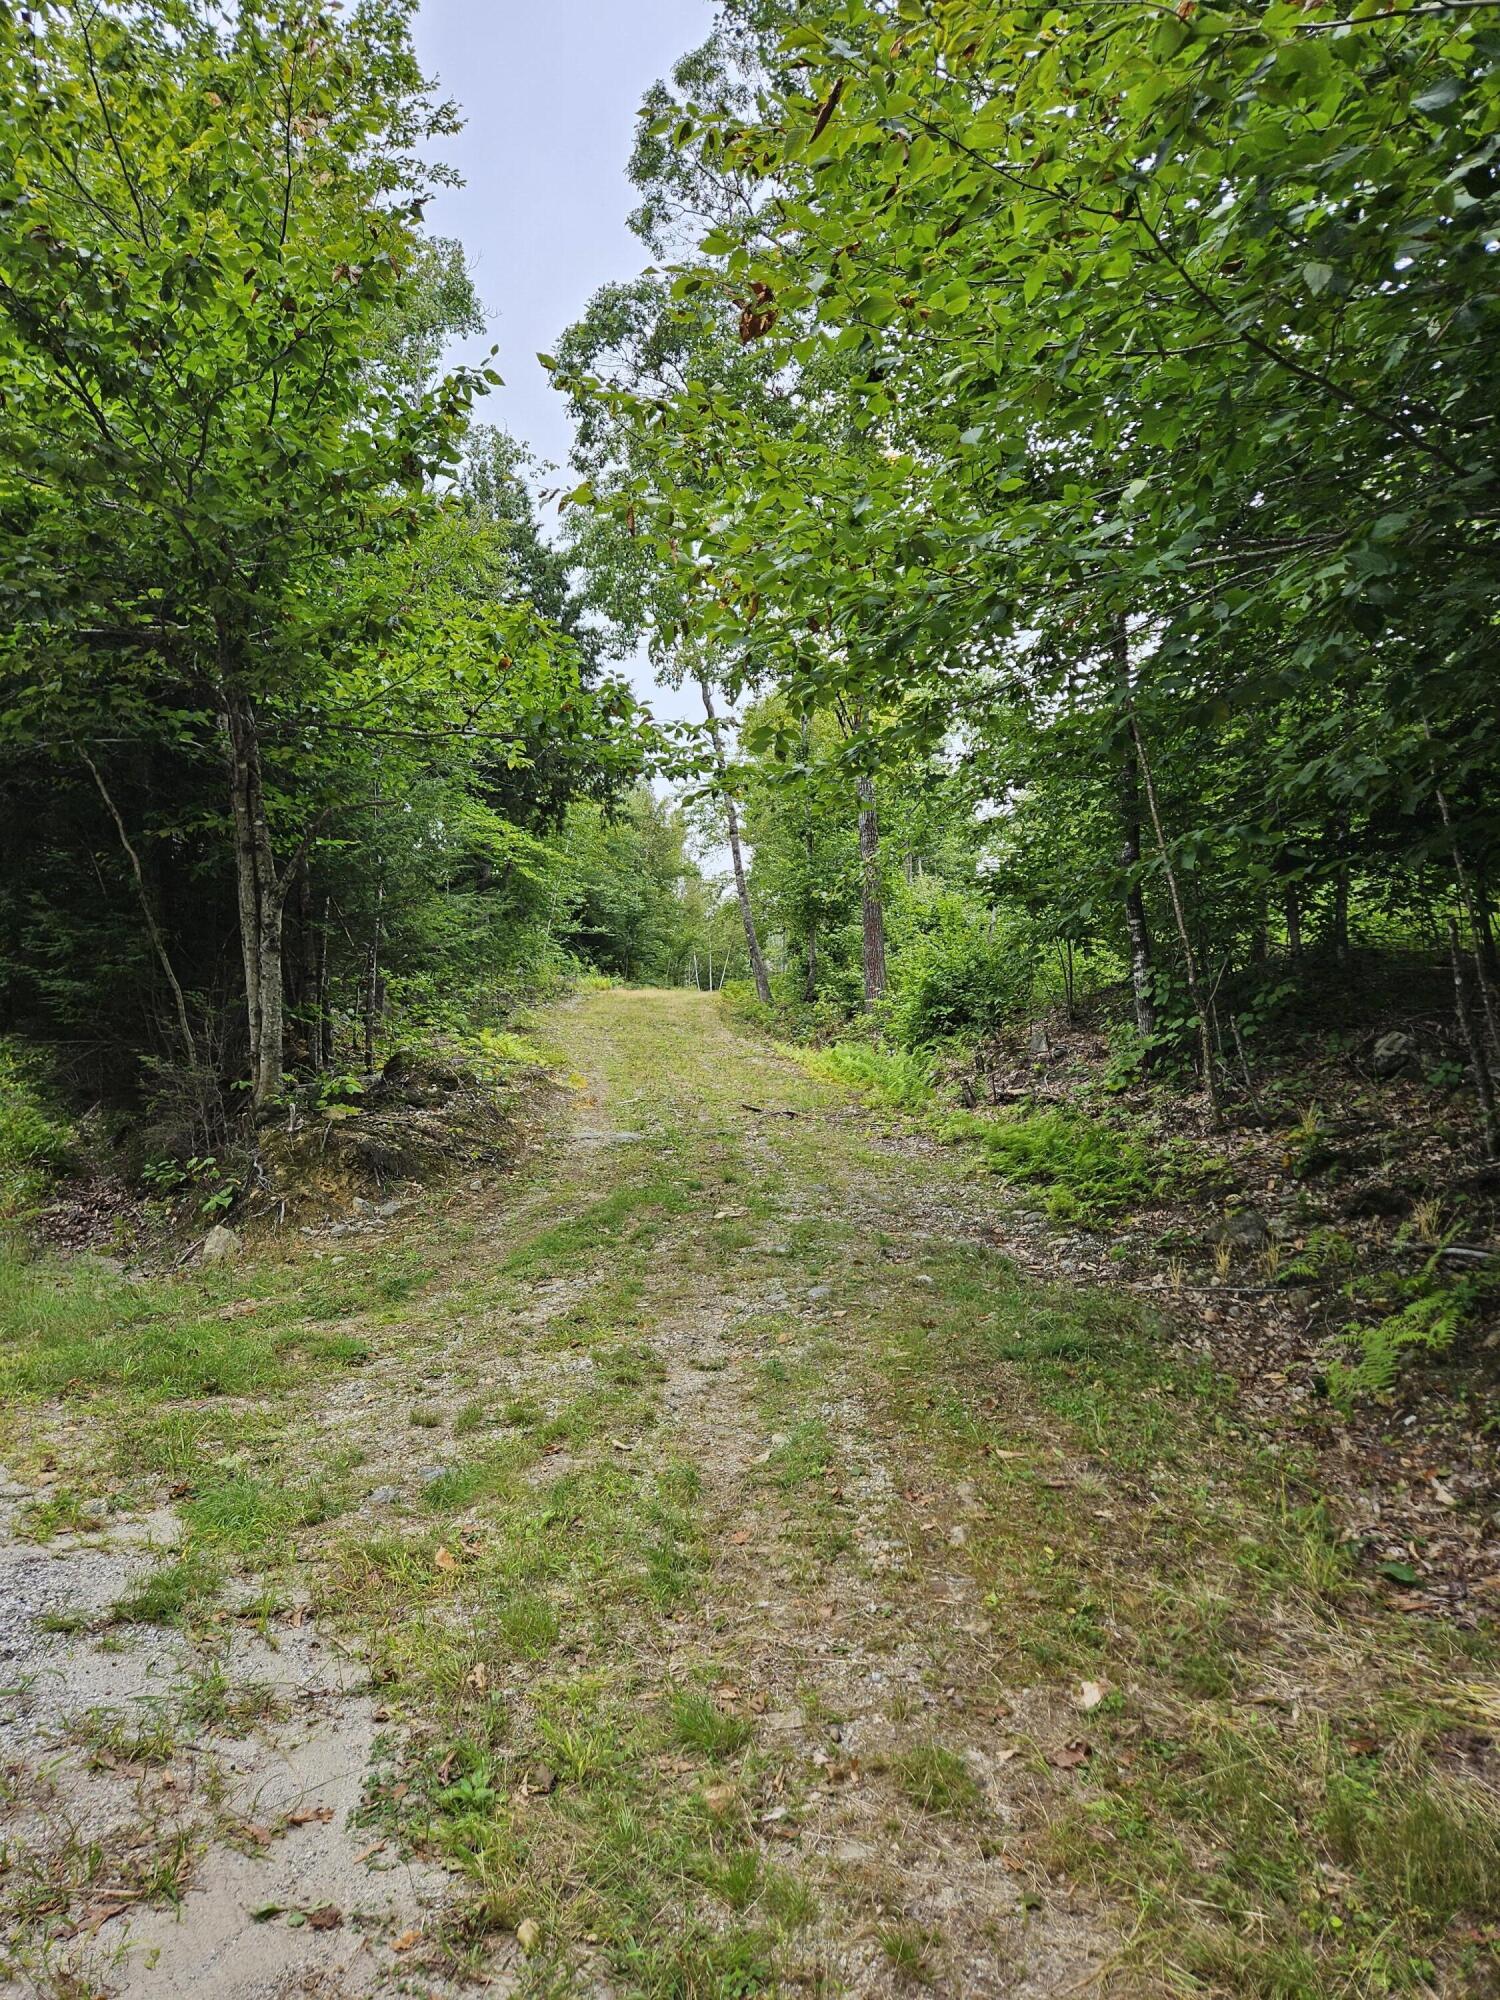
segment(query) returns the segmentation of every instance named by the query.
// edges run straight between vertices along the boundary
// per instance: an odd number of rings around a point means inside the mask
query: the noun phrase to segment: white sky
[[[492,325],[486,338],[456,345],[453,358],[476,361],[498,342],[497,366],[507,385],[481,404],[478,414],[522,439],[544,460],[565,465],[571,438],[565,408],[537,362],[603,283],[634,276],[649,259],[625,224],[637,198],[626,176],[637,108],[646,89],[706,36],[712,18],[708,0],[423,0],[415,31],[419,58],[466,114],[466,129],[446,144],[443,156],[465,176],[465,187],[441,194],[426,210],[430,227],[463,242]],[[669,690],[653,691],[648,667],[637,662],[633,678],[661,716],[692,713],[692,704]]]

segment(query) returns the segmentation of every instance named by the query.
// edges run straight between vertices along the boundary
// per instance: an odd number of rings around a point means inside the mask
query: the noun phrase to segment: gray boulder
[[[242,1241],[237,1232],[223,1224],[216,1224],[208,1233],[201,1252],[201,1261],[205,1264],[236,1261],[242,1253]]]

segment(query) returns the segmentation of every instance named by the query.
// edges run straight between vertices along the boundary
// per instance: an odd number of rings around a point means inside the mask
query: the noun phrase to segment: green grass
[[[95,1267],[34,1259],[0,1244],[0,1397],[92,1396],[102,1390],[123,1389],[150,1398],[265,1395],[285,1388],[308,1368],[356,1366],[369,1356],[368,1343],[350,1336],[328,1335],[302,1322],[298,1300],[285,1272],[272,1271],[248,1281],[218,1270],[133,1283]],[[242,1305],[250,1283],[265,1285],[253,1311],[223,1317],[226,1304]]]
[[[195,1497],[182,1503],[181,1514],[197,1543],[262,1565],[288,1555],[299,1530],[326,1522],[342,1509],[343,1497],[323,1484],[305,1485],[268,1484],[244,1473],[206,1485]]]
[[[912,1745],[893,1759],[893,1772],[903,1796],[923,1811],[958,1818],[970,1818],[981,1808],[982,1796],[978,1782],[960,1755],[949,1747],[933,1742]]]
[[[682,1748],[714,1760],[721,1760],[742,1751],[753,1738],[753,1727],[747,1719],[722,1710],[709,1694],[685,1690],[674,1697],[671,1707],[671,1725],[674,1739]]]
[[[139,1585],[113,1604],[111,1615],[118,1622],[172,1626],[187,1623],[190,1615],[207,1607],[217,1593],[220,1581],[218,1572],[201,1553],[191,1552],[160,1566]]]

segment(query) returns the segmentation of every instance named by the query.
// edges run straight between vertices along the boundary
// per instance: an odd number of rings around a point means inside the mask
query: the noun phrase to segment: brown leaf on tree
[[[747,344],[768,332],[774,325],[779,315],[772,302],[773,296],[770,288],[760,281],[754,281],[751,288],[752,299],[742,305],[739,330],[741,343]]]
[[[811,141],[815,141],[825,130],[842,96],[844,87],[844,80],[841,76],[834,84],[816,117],[811,135]]]

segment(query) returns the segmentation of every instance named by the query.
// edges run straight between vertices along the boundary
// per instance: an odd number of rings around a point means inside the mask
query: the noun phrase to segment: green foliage
[[[875,1044],[845,1041],[803,1055],[803,1061],[810,1071],[859,1088],[882,1104],[901,1109],[921,1109],[933,1100],[934,1064],[929,1056]]]
[[[1039,941],[1020,924],[1011,924],[1001,933],[976,905],[951,891],[930,899],[903,950],[899,934],[893,976],[894,998],[889,1017],[890,1032],[907,1048],[923,1048],[952,1037],[986,1038],[1027,1012],[1036,982]]]
[[[23,1215],[45,1191],[51,1179],[66,1166],[72,1144],[72,1134],[43,1104],[32,1067],[13,1045],[0,1041],[0,1221]]]
[[[1344,1330],[1355,1357],[1334,1356],[1325,1366],[1329,1389],[1336,1401],[1347,1406],[1360,1397],[1383,1394],[1392,1387],[1404,1367],[1419,1356],[1436,1357],[1446,1353],[1472,1318],[1482,1289],[1477,1281],[1445,1279],[1435,1257],[1401,1287],[1406,1294],[1403,1304],[1374,1322],[1358,1319]]]
[[[1174,1168],[1163,1148],[1096,1118],[1060,1109],[993,1117],[964,1114],[943,1119],[938,1132],[947,1143],[976,1142],[990,1171],[1015,1184],[1044,1188],[1046,1211],[1056,1220],[1094,1224],[1126,1209],[1144,1206],[1165,1194],[1174,1184]]]

